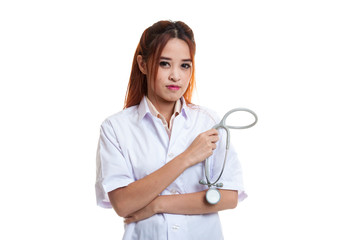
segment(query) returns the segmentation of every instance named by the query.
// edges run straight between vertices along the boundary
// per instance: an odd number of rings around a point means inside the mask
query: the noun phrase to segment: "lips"
[[[174,85],[167,85],[166,87],[170,90],[171,90],[175,91],[180,89],[180,86]]]

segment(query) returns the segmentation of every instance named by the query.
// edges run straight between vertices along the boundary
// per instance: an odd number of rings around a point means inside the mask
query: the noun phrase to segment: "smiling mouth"
[[[167,85],[166,87],[170,90],[179,90],[180,88],[180,86],[172,85]]]

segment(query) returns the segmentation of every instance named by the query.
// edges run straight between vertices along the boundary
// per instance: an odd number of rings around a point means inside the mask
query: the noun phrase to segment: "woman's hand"
[[[156,198],[149,204],[143,208],[134,213],[130,214],[129,216],[125,217],[124,222],[126,224],[132,223],[133,222],[137,222],[143,220],[152,216],[157,213],[156,208],[156,204],[157,198]]]
[[[213,152],[216,148],[216,143],[219,139],[218,132],[216,129],[211,129],[209,130],[204,132],[198,135],[192,143],[186,150],[183,154],[186,154],[190,165],[191,166],[203,161],[214,153]]]

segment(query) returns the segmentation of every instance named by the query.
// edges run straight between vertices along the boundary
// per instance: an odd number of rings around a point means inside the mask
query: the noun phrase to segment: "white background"
[[[94,189],[95,173],[95,155],[101,122],[108,116],[122,109],[133,53],[144,29],[156,21],[164,19],[183,20],[192,27],[197,43],[196,65],[197,91],[194,102],[214,109],[221,115],[233,107],[249,107],[259,115],[258,125],[251,129],[232,132],[232,142],[236,146],[243,166],[246,189],[249,197],[234,210],[221,212],[225,239],[348,239],[360,239],[359,149],[360,135],[359,89],[360,71],[360,9],[356,1],[309,0],[295,1],[119,1],[13,1],[0,2],[0,95],[1,115],[0,122],[1,196],[0,201],[1,239],[120,239],[123,231],[122,220],[111,210],[105,210],[96,206]]]

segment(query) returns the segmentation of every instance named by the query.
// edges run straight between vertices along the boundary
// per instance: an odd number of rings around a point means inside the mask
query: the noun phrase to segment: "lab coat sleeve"
[[[127,185],[134,181],[134,177],[132,173],[130,162],[125,158],[122,150],[117,140],[117,137],[110,121],[106,119],[101,126],[97,152],[96,163],[97,163],[96,180],[95,188],[96,192],[97,205],[104,208],[110,208],[112,207],[108,197],[108,192]]]
[[[218,182],[223,183],[223,187],[219,189],[230,190],[238,190],[238,200],[239,202],[245,199],[247,196],[244,189],[242,168],[236,152],[233,146],[230,143],[230,147],[227,154],[226,164],[222,176]],[[211,171],[211,175],[212,181],[215,181],[218,177],[220,173],[222,168],[225,155],[226,143],[226,132],[220,129],[219,132],[220,139],[217,144],[217,148],[214,152],[211,165],[212,167]]]

